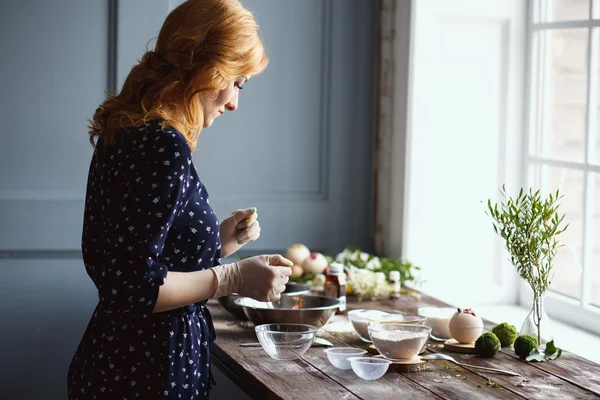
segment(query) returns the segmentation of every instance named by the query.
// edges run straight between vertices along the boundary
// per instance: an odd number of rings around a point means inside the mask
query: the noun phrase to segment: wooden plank
[[[285,361],[275,360],[269,357],[262,348],[252,348],[240,347],[238,343],[256,341],[255,333],[248,322],[237,321],[223,311],[211,305],[210,309],[217,334],[217,339],[213,345],[213,356],[219,365],[224,368],[224,372],[234,379],[247,394],[256,399],[291,399],[306,400],[308,396],[316,398],[357,399],[357,397],[334,380],[304,360]]]
[[[515,392],[489,383],[487,379],[469,371],[456,372],[446,361],[429,361],[429,370],[415,373],[392,373],[406,378],[421,387],[442,398],[447,399],[490,398],[498,399],[517,398],[526,398],[519,395]],[[367,344],[361,341],[355,333],[332,333],[331,335],[349,346],[359,347],[364,348]]]
[[[538,363],[527,363],[519,359],[518,362],[530,365],[543,372],[558,377],[563,380],[584,390],[586,393],[593,394],[594,398],[600,397],[600,365],[591,361],[568,352],[563,352],[560,358],[550,362]],[[502,351],[506,356],[517,360],[518,358],[512,349],[503,349]]]
[[[356,377],[352,371],[338,370],[330,364],[322,348],[311,348],[302,360],[290,362],[272,360],[261,348],[240,348],[238,343],[256,340],[251,323],[235,320],[218,306],[211,306],[218,337],[214,352],[217,362],[222,362],[237,382],[243,381],[242,388],[255,398],[327,398],[331,397],[377,399],[397,398],[398,393],[409,393],[416,398],[525,398],[532,399],[597,398],[600,394],[600,365],[567,352],[560,359],[545,363],[527,363],[517,358],[512,349],[504,349],[495,358],[485,359],[477,356],[451,353],[457,360],[477,365],[513,370],[522,374],[522,378],[495,374],[473,369],[466,369],[441,361],[431,361],[429,371],[403,374],[391,371],[377,381],[369,382]],[[420,299],[404,296],[397,300],[385,300],[378,302],[349,302],[349,309],[364,308],[389,309],[415,313],[419,307],[430,305],[441,306],[447,305],[425,295]],[[330,333],[325,336],[336,345],[341,344],[365,348],[369,346],[353,334]],[[430,342],[430,351],[440,351],[435,342]],[[492,323],[485,321],[486,330],[491,329]]]
[[[475,356],[467,356],[473,364],[511,370],[521,373],[529,382],[515,382],[505,379],[510,377],[497,374],[484,374],[479,371],[475,372],[482,377],[489,378],[518,393],[529,398],[563,398],[567,397],[580,398],[595,398],[600,395],[600,365],[568,352],[563,352],[561,358],[550,362],[542,363],[528,363],[523,361],[516,356],[512,348],[503,348],[501,354],[491,359],[485,359]],[[373,302],[349,303],[349,308],[371,308],[399,310],[411,313],[416,313],[418,308],[429,305],[447,307],[448,305],[425,295],[419,300],[406,296],[404,296],[397,300],[386,300],[379,302]],[[485,330],[489,332],[494,325],[488,321],[484,321]],[[456,359],[463,359],[464,354],[453,353]],[[538,388],[542,393],[533,394]],[[544,371],[541,375],[538,370]]]
[[[478,356],[448,352],[444,350],[443,353],[451,356],[461,363],[508,370],[519,373],[522,377],[516,377],[492,373],[472,368],[465,368],[451,364],[447,365],[455,371],[463,371],[467,370],[484,378],[492,381],[511,391],[529,399],[563,399],[567,398],[590,399],[597,398],[594,394],[569,383],[558,377],[540,370],[533,365],[515,359],[508,355],[501,353],[492,358],[482,358]],[[435,352],[442,352],[441,349],[430,348]]]
[[[398,399],[398,393],[410,393],[411,399],[435,399],[439,397],[403,376],[399,374],[389,371],[381,378],[375,381],[365,381],[357,377],[352,370],[341,370],[332,366],[322,349],[312,348],[305,354],[305,359],[315,367],[326,374],[360,398],[368,400],[372,399],[375,400]],[[347,344],[329,333],[323,336],[331,341],[336,346],[347,346]]]

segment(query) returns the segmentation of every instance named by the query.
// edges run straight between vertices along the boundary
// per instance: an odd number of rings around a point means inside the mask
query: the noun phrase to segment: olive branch
[[[555,194],[551,193],[544,199],[540,194],[540,189],[534,192],[531,188],[526,192],[521,188],[516,198],[507,196],[505,185],[500,190],[503,199],[499,202],[494,204],[488,199],[486,213],[494,219],[493,226],[495,232],[504,239],[506,247],[510,255],[510,261],[515,267],[518,273],[530,286],[536,299],[541,297],[551,284],[552,261],[561,245],[557,242],[557,237],[567,229],[568,223],[563,229],[559,228],[565,217],[558,214],[559,202],[563,197],[557,189]],[[540,342],[540,330],[541,310],[536,310],[536,325],[538,329],[538,342]],[[540,306],[536,302],[536,307]]]

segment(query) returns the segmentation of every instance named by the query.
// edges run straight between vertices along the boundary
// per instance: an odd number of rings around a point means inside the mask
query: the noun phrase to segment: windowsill
[[[557,321],[551,318],[552,331],[556,345],[561,348],[582,357],[600,364],[600,336],[588,332]],[[529,311],[529,309],[515,305],[498,305],[496,306],[487,304],[474,307],[483,318],[495,323],[510,322],[519,329],[520,327],[515,322],[520,322],[524,321]]]

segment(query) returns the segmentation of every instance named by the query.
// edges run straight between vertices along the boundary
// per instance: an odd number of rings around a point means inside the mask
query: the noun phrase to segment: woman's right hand
[[[285,285],[288,281],[292,271],[293,262],[280,255],[261,255],[248,258],[235,263],[222,265],[212,268],[217,277],[218,285],[215,295],[212,297],[220,297],[236,293],[240,295],[252,298],[259,301],[270,302],[279,301],[281,292],[285,291]]]

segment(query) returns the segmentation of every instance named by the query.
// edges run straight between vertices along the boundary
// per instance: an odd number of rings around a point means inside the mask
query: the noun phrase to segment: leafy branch
[[[551,193],[544,199],[540,194],[540,189],[534,192],[531,188],[526,192],[521,188],[518,195],[514,198],[507,196],[505,185],[500,190],[502,198],[500,202],[494,204],[488,199],[486,213],[494,219],[493,226],[495,232],[505,240],[505,244],[510,256],[510,261],[515,267],[518,273],[530,286],[536,299],[540,298],[551,284],[552,261],[561,245],[558,244],[557,237],[567,229],[568,223],[564,228],[560,228],[565,215],[559,216],[558,212],[559,202],[562,198],[557,189],[555,194]],[[541,305],[537,300],[534,305],[536,309],[536,318],[535,322],[538,329],[538,343],[540,339]]]

